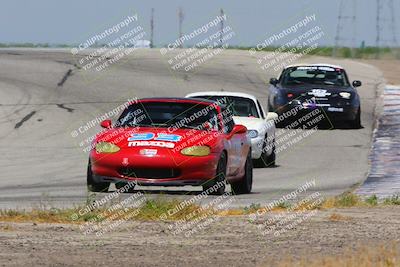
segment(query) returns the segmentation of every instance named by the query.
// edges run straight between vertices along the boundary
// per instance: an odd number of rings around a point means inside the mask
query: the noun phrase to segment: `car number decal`
[[[169,134],[159,133],[157,137],[156,136],[155,140],[160,141],[162,141],[177,142],[181,140],[181,136],[179,135]]]
[[[155,134],[153,133],[135,133],[131,135],[132,136],[128,138],[128,141],[145,141],[152,140],[154,138]]]
[[[161,141],[176,142],[180,141],[182,137],[179,135],[172,134],[158,133],[157,136],[153,133],[135,133],[130,136],[127,141],[151,141],[149,140]]]
[[[310,95],[314,95],[316,97],[325,97],[330,95],[332,94],[326,91],[328,90],[320,89],[314,89],[311,91],[307,93]]]

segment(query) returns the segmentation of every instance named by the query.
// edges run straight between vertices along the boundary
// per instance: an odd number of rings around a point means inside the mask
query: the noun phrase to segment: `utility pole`
[[[380,57],[381,48],[384,46],[389,47],[397,47],[398,45],[396,34],[395,8],[393,0],[377,0],[376,29],[376,50],[377,48],[376,58]]]
[[[381,29],[380,22],[381,24],[380,18],[381,8],[381,4],[380,0],[376,0],[377,6],[376,23],[376,47],[377,51],[376,54],[376,58],[379,58],[380,56],[380,34]]]
[[[222,19],[220,25],[220,46],[223,47],[223,36],[224,24],[224,20]],[[221,18],[225,17],[224,16],[224,12],[222,8],[220,10],[220,14]]]
[[[353,27],[352,29],[353,29],[351,41],[352,43],[352,50],[351,48],[352,58],[356,57],[355,56],[355,48],[357,47],[356,38],[357,33],[356,20],[357,4],[357,0],[353,0],[353,13],[351,18]]]
[[[337,50],[339,45],[340,33],[340,32],[342,28],[341,23],[343,8],[343,0],[341,0],[340,3],[339,10],[338,21],[336,30],[335,41],[335,45],[334,47],[332,56],[335,57],[337,56]]]
[[[183,48],[183,41],[181,41],[182,35],[183,37],[182,28],[182,24],[184,19],[184,15],[183,11],[181,7],[180,6],[178,12],[179,28],[179,40],[181,43],[180,42],[180,47]]]
[[[395,56],[398,60],[399,59],[398,42],[397,43],[396,30],[396,25],[395,16],[396,12],[395,11],[395,7],[393,3],[393,0],[390,0],[389,5],[391,19],[390,22],[390,26],[392,37],[392,43],[394,48]]]
[[[395,12],[395,7],[393,3],[393,0],[390,0],[389,3],[390,16],[391,16],[390,22],[390,26],[392,37],[392,41],[394,46],[397,47],[398,43],[397,42],[396,33],[396,29]]]
[[[154,32],[154,8],[151,8],[151,13],[150,28],[150,47],[153,48],[154,46],[153,40]]]
[[[340,41],[352,41],[348,44],[351,48],[352,57],[354,57],[354,48],[356,45],[356,16],[357,4],[356,0],[352,0],[352,5],[351,9],[353,14],[345,14],[345,11],[350,10],[350,8],[346,8],[345,0],[341,0],[340,2],[338,20],[336,31],[335,42],[334,48],[331,56],[337,57],[339,47],[343,46]],[[352,28],[351,38],[345,38],[344,35],[343,30],[350,29],[348,28]]]

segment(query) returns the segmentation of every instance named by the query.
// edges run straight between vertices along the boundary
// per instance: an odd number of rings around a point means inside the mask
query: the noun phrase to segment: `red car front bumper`
[[[209,156],[194,157],[186,156],[179,154],[162,153],[154,156],[144,156],[137,153],[125,153],[122,151],[111,154],[97,154],[94,149],[90,155],[91,166],[93,175],[93,179],[97,182],[108,182],[135,181],[138,185],[168,186],[200,185],[210,179],[215,177],[217,167],[220,155],[212,152]]]

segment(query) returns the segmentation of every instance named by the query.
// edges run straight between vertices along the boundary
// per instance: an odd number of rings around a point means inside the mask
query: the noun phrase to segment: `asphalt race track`
[[[172,70],[158,49],[138,50],[102,72],[77,68],[76,59],[68,50],[20,49],[2,49],[0,55],[0,208],[29,208],[39,206],[68,206],[83,203],[87,198],[86,181],[87,153],[82,150],[87,144],[86,139],[101,129],[97,125],[74,137],[70,134],[83,125],[120,105],[129,99],[156,96],[183,96],[190,92],[210,90],[242,91],[258,96],[266,109],[268,79],[275,76],[277,72],[262,70],[253,57],[246,51],[227,50],[214,57],[193,71],[188,72]],[[337,60],[312,57],[303,58],[301,62],[339,64],[346,68],[351,80],[360,79],[364,85],[358,90],[362,99],[362,130],[345,129],[319,130],[278,155],[276,168],[254,169],[254,185],[252,194],[236,196],[233,205],[242,206],[254,203],[266,203],[294,190],[304,183],[315,179],[317,185],[311,189],[325,195],[339,194],[364,181],[369,168],[368,159],[374,122],[375,99],[378,86],[383,86],[382,74],[375,67],[348,60]],[[139,187],[154,196],[184,197],[192,191],[201,192],[199,187],[165,188]]]

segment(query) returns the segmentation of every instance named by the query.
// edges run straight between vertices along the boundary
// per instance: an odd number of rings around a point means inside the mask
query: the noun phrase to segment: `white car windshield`
[[[260,118],[260,114],[259,116],[257,109],[255,102],[251,99],[243,97],[233,96],[215,96],[206,95],[202,96],[196,96],[192,98],[199,98],[212,100],[216,101],[218,100],[223,101],[221,100],[226,100],[227,106],[227,108],[231,110],[233,115],[233,116],[244,117],[251,117]]]

